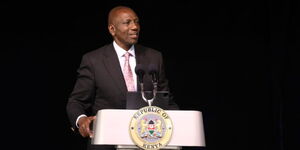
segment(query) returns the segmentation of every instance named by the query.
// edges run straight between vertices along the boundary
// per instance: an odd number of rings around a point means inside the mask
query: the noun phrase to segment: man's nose
[[[139,24],[138,23],[134,23],[133,21],[131,28],[133,30],[138,30],[139,28]]]

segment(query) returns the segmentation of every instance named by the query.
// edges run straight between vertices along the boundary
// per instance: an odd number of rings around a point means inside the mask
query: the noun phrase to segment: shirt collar
[[[113,41],[113,45],[116,52],[118,56],[118,58],[119,58],[123,57],[126,52],[128,52],[132,55],[131,56],[135,57],[135,49],[133,44],[130,49],[127,51],[119,46],[115,41]]]

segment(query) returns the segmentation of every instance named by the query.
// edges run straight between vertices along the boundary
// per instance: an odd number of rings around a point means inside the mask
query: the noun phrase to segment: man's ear
[[[113,24],[110,24],[108,27],[108,29],[111,35],[114,36],[115,34],[115,28]]]

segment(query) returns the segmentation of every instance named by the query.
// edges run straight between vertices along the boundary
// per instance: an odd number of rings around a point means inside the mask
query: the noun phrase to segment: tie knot
[[[130,59],[128,58],[132,55],[128,52],[127,52],[124,54],[125,58],[126,61]]]

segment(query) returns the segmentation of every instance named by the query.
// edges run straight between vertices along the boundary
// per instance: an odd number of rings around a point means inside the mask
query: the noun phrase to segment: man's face
[[[128,50],[131,46],[132,45],[137,43],[138,41],[139,33],[140,29],[139,20],[137,16],[134,12],[129,9],[123,9],[118,11],[113,19],[113,22],[109,27],[110,32],[114,38],[117,44],[126,50]]]

